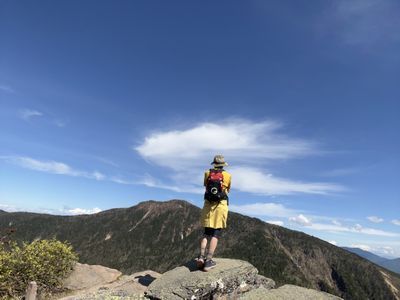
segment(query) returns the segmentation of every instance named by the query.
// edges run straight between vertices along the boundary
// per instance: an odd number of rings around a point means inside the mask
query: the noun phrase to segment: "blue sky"
[[[400,103],[400,22],[397,14],[400,4],[396,0],[378,1],[370,0],[318,2],[300,1],[204,1],[198,3],[183,1],[56,1],[27,2],[2,0],[0,4],[0,209],[11,211],[23,210],[61,214],[91,213],[116,207],[128,207],[145,200],[185,199],[198,206],[202,205],[202,176],[215,154],[223,154],[230,165],[228,169],[232,174],[231,210],[308,233],[341,246],[356,246],[389,257],[400,257],[399,157]]]

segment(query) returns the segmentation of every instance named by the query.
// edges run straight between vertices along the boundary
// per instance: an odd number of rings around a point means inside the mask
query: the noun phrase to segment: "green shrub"
[[[22,296],[25,292],[27,286],[30,281],[36,281],[38,288],[38,292],[42,294],[50,294],[61,289],[62,281],[72,270],[73,266],[77,260],[77,256],[74,252],[70,244],[61,242],[56,240],[36,240],[31,243],[23,243],[21,247],[14,242],[5,245],[0,243],[0,299],[16,298]]]

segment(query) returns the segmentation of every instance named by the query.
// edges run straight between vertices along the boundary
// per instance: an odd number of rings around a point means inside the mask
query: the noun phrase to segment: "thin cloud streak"
[[[395,225],[400,226],[400,219],[395,219],[390,222]]]
[[[325,231],[333,233],[343,232],[354,233],[387,237],[399,237],[400,235],[400,234],[393,232],[386,231],[370,228],[366,228],[360,225],[361,224],[357,224],[354,226],[349,226],[329,224],[319,223],[314,223],[310,222],[310,224],[304,225],[302,226],[306,226],[306,228],[313,230],[321,231]],[[301,225],[299,222],[296,223]]]
[[[345,188],[338,185],[327,183],[311,183],[299,182],[287,179],[275,177],[271,174],[266,174],[261,170],[255,168],[243,167],[236,167],[229,169],[236,180],[236,188],[241,191],[246,192],[263,195],[287,195],[299,193],[316,194],[326,194],[334,192],[340,192],[345,190]]]
[[[333,2],[327,13],[318,25],[323,27],[331,32],[341,40],[346,45],[362,47],[368,50],[379,47],[394,45],[400,41],[400,22],[398,16],[398,12],[400,8],[399,2],[395,0],[378,1],[378,0],[342,0]]]
[[[0,85],[0,90],[8,93],[15,93],[15,90],[9,86],[5,85]]]
[[[368,216],[367,219],[372,222],[375,223],[380,223],[384,221],[384,219],[376,216]]]
[[[53,174],[64,175],[76,177],[83,177],[91,179],[102,180],[106,179],[105,175],[97,171],[91,172],[87,172],[74,169],[68,165],[64,163],[55,161],[43,161],[35,159],[29,157],[11,156],[2,156],[1,159],[7,162],[24,168],[42,172]]]
[[[43,116],[43,113],[36,110],[26,109],[19,111],[19,115],[23,120],[28,121],[34,117],[39,117]]]
[[[295,215],[299,212],[285,207],[284,205],[276,203],[255,203],[251,204],[240,205],[230,204],[230,210],[239,213],[251,216],[260,216],[281,217],[290,217]]]

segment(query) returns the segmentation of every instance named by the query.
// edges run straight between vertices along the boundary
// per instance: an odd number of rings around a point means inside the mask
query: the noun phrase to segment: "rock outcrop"
[[[316,291],[291,285],[286,285],[274,290],[275,282],[271,279],[259,275],[257,269],[249,263],[241,260],[225,259],[220,258],[215,260],[218,266],[208,272],[199,271],[192,261],[184,266],[178,267],[165,273],[158,279],[152,282],[145,293],[146,297],[153,299],[171,300],[192,299],[267,299],[294,299],[299,300],[306,299],[335,300],[340,298],[329,294]]]
[[[234,296],[257,287],[263,286],[266,288],[271,288],[275,286],[275,282],[259,275],[257,269],[247,262],[239,260],[225,259],[214,259],[217,263],[217,267],[208,272],[198,271],[194,262],[190,262],[184,266],[178,267],[165,273],[158,279],[151,283],[146,292],[146,296],[151,299],[163,299],[167,300],[178,299],[201,299],[205,298],[209,299],[213,296],[231,295]]]
[[[95,286],[106,284],[114,281],[123,274],[120,271],[102,266],[98,265],[90,265],[86,264],[76,263],[72,272],[68,278],[64,282],[64,288],[71,290],[79,290],[89,288]]]
[[[286,285],[276,288],[273,280],[260,275],[255,267],[246,261],[220,258],[216,258],[217,266],[208,272],[199,271],[194,261],[189,262],[185,265],[171,270],[161,275],[150,270],[129,275],[123,275],[117,270],[99,266],[77,264],[72,273],[65,281],[64,287],[68,289],[65,294],[56,296],[55,299],[70,300],[108,299],[123,300],[146,299],[177,300],[188,299],[193,300],[198,299],[210,299],[227,300],[231,299],[254,300],[264,299],[269,300],[309,300],[313,299],[324,300],[338,300],[342,298],[325,293],[292,285]]]
[[[64,282],[65,293],[55,296],[54,299],[64,300],[115,299],[121,300],[144,299],[144,293],[147,289],[147,287],[152,281],[161,276],[159,273],[149,270],[136,273],[129,275],[122,275],[122,273],[117,270],[97,265],[86,265],[77,263],[75,266],[73,271],[67,279]]]
[[[336,296],[326,293],[293,285],[285,285],[281,287],[276,289],[266,289],[262,287],[255,289],[241,295],[239,299],[244,300],[261,300],[259,299],[268,300],[313,300],[311,299],[320,300],[336,300],[343,299]]]

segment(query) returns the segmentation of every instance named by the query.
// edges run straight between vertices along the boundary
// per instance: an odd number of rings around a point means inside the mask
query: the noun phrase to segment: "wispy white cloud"
[[[254,203],[250,204],[239,205],[231,204],[229,206],[231,211],[237,212],[243,214],[251,216],[259,216],[282,217],[288,217],[296,215],[297,211],[287,208],[284,205],[276,203]]]
[[[390,222],[395,225],[400,226],[400,219],[394,219]]]
[[[0,91],[2,91],[8,93],[14,93],[15,91],[14,89],[9,86],[5,85],[0,85]]]
[[[286,195],[298,193],[319,194],[325,194],[343,191],[346,189],[338,185],[327,183],[310,183],[297,181],[276,177],[271,174],[265,174],[262,170],[248,167],[233,167],[229,169],[235,179],[235,187],[240,191],[264,195]]]
[[[279,133],[283,125],[275,121],[268,121],[257,123],[244,120],[228,120],[223,122],[213,123],[205,123],[199,124],[189,129],[157,132],[150,134],[141,145],[134,147],[134,150],[138,152],[143,158],[158,165],[167,167],[176,170],[180,170],[197,165],[202,167],[205,162],[209,162],[212,157],[215,153],[222,153],[232,161],[236,163],[246,163],[262,160],[266,160],[287,159],[307,155],[316,152],[315,143],[301,139],[291,138]]]
[[[145,138],[142,144],[133,148],[140,156],[150,163],[170,169],[169,178],[173,181],[172,186],[177,186],[173,182],[178,182],[183,178],[191,183],[196,189],[201,188],[202,182],[201,174],[205,165],[209,164],[213,156],[218,153],[223,153],[232,165],[229,169],[235,179],[235,184],[232,188],[242,191],[262,195],[285,195],[298,193],[325,194],[342,191],[343,187],[333,183],[307,182],[297,181],[273,176],[262,167],[271,162],[277,160],[297,158],[320,153],[316,143],[298,138],[290,137],[282,133],[283,125],[277,121],[253,122],[241,119],[229,119],[216,123],[202,123],[188,129],[163,131],[154,132]],[[143,183],[150,186],[172,189],[170,185],[164,185],[159,182],[155,185],[154,180],[145,179]]]
[[[374,47],[387,46],[396,43],[400,41],[400,21],[398,17],[398,12],[400,9],[400,3],[395,0],[388,0],[384,1],[374,0],[342,0],[333,2],[333,7],[330,7],[328,14],[324,16],[323,24],[329,22],[328,28],[346,44],[366,47],[370,48]]]
[[[135,181],[132,181],[128,180],[118,177],[110,177],[109,180],[115,183],[126,185],[134,185],[136,184]]]
[[[67,122],[62,120],[56,119],[55,121],[54,119],[54,124],[58,127],[62,128],[66,126]]]
[[[113,161],[109,159],[103,157],[95,156],[93,158],[99,161],[108,165],[110,165],[114,167],[119,167],[119,165]]]
[[[25,212],[27,211],[36,213],[40,213],[56,215],[73,215],[90,214],[94,214],[102,211],[103,210],[97,207],[91,208],[71,208],[66,206],[61,209],[47,208],[25,208],[13,206],[8,205],[0,204],[0,209],[1,209],[8,212]]]
[[[360,170],[359,168],[338,168],[340,169],[335,169],[328,171],[322,173],[321,175],[329,177],[340,177],[355,174],[361,171]]]
[[[336,246],[337,246],[338,243],[334,240],[329,240],[328,242]]]
[[[296,223],[303,226],[310,226],[312,225],[311,220],[310,220],[302,214],[300,214],[297,216],[289,218],[289,221]]]
[[[19,111],[19,115],[23,120],[28,121],[34,117],[39,117],[43,116],[43,113],[36,110],[26,109]]]
[[[151,174],[145,174],[142,178],[136,181],[135,180],[135,184],[141,184],[146,186],[149,187],[157,188],[169,190],[177,192],[185,192],[198,194],[202,194],[204,193],[204,189],[198,186],[191,185],[189,181],[184,184],[180,186],[177,186],[173,184],[168,184],[164,183],[150,175]]]
[[[384,221],[384,219],[376,216],[368,216],[367,219],[372,222],[375,223],[380,223]]]
[[[0,159],[18,166],[24,168],[42,172],[54,174],[65,175],[70,176],[83,177],[91,179],[102,180],[106,179],[105,175],[97,171],[92,172],[88,172],[77,170],[62,162],[52,161],[46,161],[34,159],[29,157],[13,156],[2,156]]]

